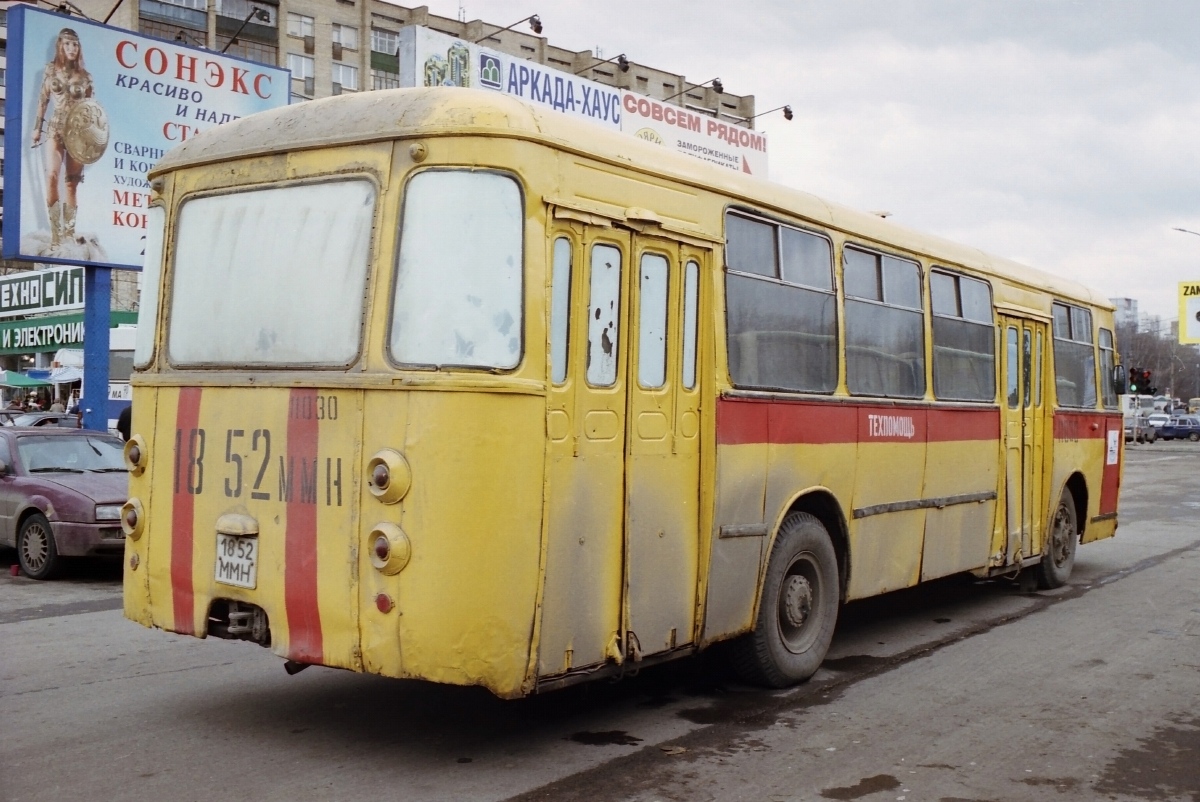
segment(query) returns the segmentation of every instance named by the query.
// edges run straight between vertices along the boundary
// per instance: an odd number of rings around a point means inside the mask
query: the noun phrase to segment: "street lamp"
[[[182,42],[186,44],[190,42],[201,48],[205,47],[205,43],[193,36],[182,29],[179,29],[175,37],[175,41]]]
[[[224,54],[233,44],[237,42],[237,38],[252,18],[256,18],[264,22],[270,22],[270,14],[265,10],[253,6],[250,12],[243,21],[240,26],[230,39],[228,43],[221,49],[220,53]]]
[[[773,112],[783,110],[783,115],[785,120],[790,121],[793,119],[793,112],[790,105],[784,105],[752,116],[745,119],[749,121]]]
[[[597,62],[589,66],[575,72],[574,74],[578,75],[588,70],[594,69],[603,64],[615,61],[621,72],[628,72],[630,65],[625,53],[623,53],[611,58]]]
[[[719,77],[693,86],[694,90],[711,84],[714,90],[719,94],[723,94],[723,85]],[[664,102],[671,100],[681,95],[690,90],[686,88],[673,95],[663,99]]]
[[[476,44],[505,31],[509,30],[524,22],[528,21],[535,34],[542,34],[542,24],[538,15],[534,14],[514,22],[510,25],[487,34],[479,39],[475,40]]]

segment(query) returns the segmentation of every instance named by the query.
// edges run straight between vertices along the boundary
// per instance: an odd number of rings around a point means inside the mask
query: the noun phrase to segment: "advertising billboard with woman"
[[[260,111],[288,104],[289,71],[151,37],[19,4],[9,10],[8,72],[6,105],[3,257],[34,261],[140,269],[143,261],[150,187],[145,174],[167,150],[205,129]]]

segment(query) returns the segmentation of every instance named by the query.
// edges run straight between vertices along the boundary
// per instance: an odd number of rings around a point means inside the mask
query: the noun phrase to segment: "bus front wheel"
[[[744,680],[778,689],[806,680],[817,671],[827,652],[835,629],[839,603],[839,576],[834,548],[824,525],[810,513],[797,512],[786,516],[771,552],[754,630],[737,642],[733,657],[735,667]]]
[[[1051,589],[1060,587],[1066,583],[1073,568],[1079,536],[1076,507],[1070,488],[1064,488],[1053,518],[1041,561],[1035,569],[1038,587],[1042,589]]]

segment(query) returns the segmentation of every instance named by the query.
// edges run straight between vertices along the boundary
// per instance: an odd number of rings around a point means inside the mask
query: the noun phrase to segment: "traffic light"
[[[1151,387],[1151,371],[1138,368],[1130,368],[1129,373],[1129,394],[1152,395],[1157,394],[1157,388]]]

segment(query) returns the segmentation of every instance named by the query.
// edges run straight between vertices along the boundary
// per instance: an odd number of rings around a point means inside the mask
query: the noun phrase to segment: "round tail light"
[[[145,517],[143,508],[139,498],[131,498],[121,507],[120,518],[122,530],[129,539],[136,540],[140,538],[145,526]]]
[[[409,562],[411,555],[411,546],[408,538],[400,527],[390,522],[376,524],[369,534],[371,562],[377,570],[386,575],[394,575],[400,572]]]
[[[367,484],[370,491],[378,500],[385,504],[393,504],[401,500],[407,493],[411,486],[411,472],[408,462],[401,453],[393,449],[387,448],[379,451],[370,460],[367,467]]]
[[[148,464],[148,451],[144,439],[139,435],[133,435],[124,445],[124,456],[126,464],[132,476],[141,476]]]

